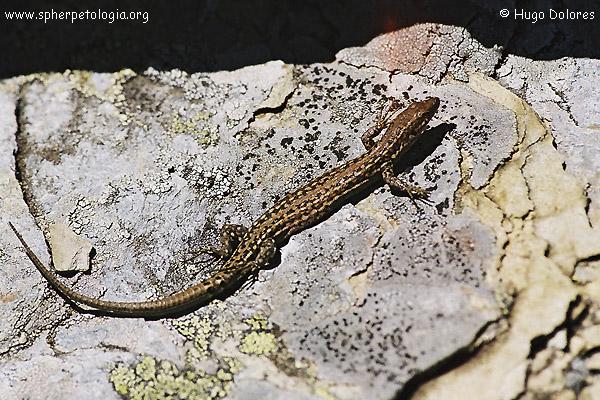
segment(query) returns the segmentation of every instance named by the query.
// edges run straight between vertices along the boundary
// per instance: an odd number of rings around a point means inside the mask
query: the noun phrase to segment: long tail
[[[97,310],[119,316],[160,317],[175,314],[191,306],[208,301],[220,292],[227,285],[215,285],[211,282],[221,275],[220,273],[181,292],[156,300],[136,302],[119,302],[102,300],[87,296],[74,290],[62,283],[56,275],[46,267],[31,249],[10,221],[9,225],[23,246],[26,254],[38,270],[54,289],[76,303],[84,304]]]
[[[7,222],[21,243],[25,250],[25,253],[39,271],[44,277],[55,289],[68,297],[86,304],[86,296],[81,295],[65,285],[45,266],[28,245],[24,239],[11,222]]]

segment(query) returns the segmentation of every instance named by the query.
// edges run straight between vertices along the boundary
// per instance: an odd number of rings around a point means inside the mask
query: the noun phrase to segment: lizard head
[[[415,102],[411,104],[404,110],[392,118],[378,145],[380,153],[387,160],[393,160],[408,149],[422,134],[439,107],[440,101],[438,97],[431,97],[424,100]]]

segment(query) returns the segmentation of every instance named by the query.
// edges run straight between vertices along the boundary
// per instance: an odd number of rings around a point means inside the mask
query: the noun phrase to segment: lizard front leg
[[[400,191],[408,194],[410,198],[415,199],[415,198],[420,199],[426,198],[428,194],[427,190],[409,183],[405,182],[405,180],[399,177],[395,176],[391,162],[383,165],[382,176],[384,181],[391,189]]]
[[[369,150],[375,146],[375,139],[388,124],[390,119],[399,107],[399,103],[395,100],[392,100],[379,114],[375,122],[375,125],[371,127],[361,136],[361,140],[366,150]]]

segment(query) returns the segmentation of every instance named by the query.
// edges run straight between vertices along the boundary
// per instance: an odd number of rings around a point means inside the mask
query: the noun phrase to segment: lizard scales
[[[222,248],[211,251],[219,254],[226,260],[221,270],[209,278],[174,294],[155,300],[132,302],[109,301],[90,297],[78,292],[62,283],[57,276],[44,265],[26,243],[22,236],[9,221],[10,226],[22,244],[27,255],[46,280],[60,293],[72,301],[115,316],[161,317],[174,314],[207,302],[224,292],[240,284],[250,275],[268,264],[279,246],[295,234],[322,221],[335,210],[334,204],[363,189],[368,185],[381,179],[391,187],[420,197],[426,194],[422,189],[405,184],[393,174],[393,165],[425,131],[427,125],[439,107],[439,98],[432,97],[422,101],[414,102],[398,115],[389,109],[387,115],[381,115],[375,126],[367,131],[361,138],[368,152],[327,172],[287,195],[264,213],[247,229],[238,225],[228,225],[224,227],[221,238]],[[381,139],[375,142],[375,137],[385,129]]]

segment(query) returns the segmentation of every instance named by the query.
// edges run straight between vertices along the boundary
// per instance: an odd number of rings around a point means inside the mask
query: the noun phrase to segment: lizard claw
[[[209,255],[213,258],[219,260],[223,258],[223,256],[217,249],[210,247],[202,247],[198,248],[191,251],[191,255],[188,257],[181,260],[184,262],[190,262],[195,260],[199,257],[204,254],[208,254]]]

